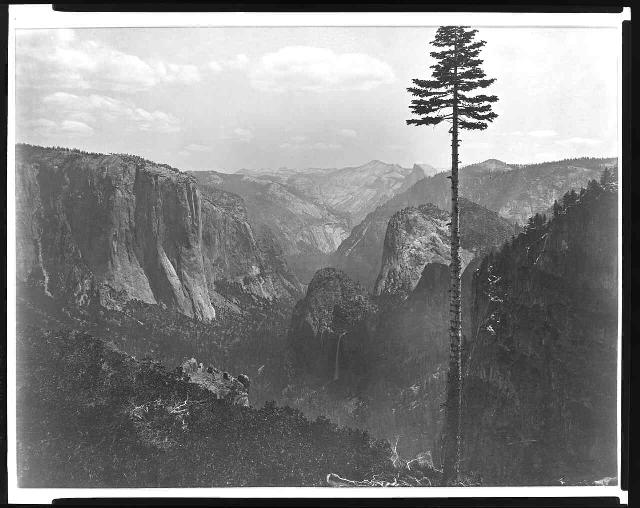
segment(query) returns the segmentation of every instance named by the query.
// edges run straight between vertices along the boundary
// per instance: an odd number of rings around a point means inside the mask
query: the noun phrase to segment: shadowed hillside
[[[600,182],[592,181],[579,193],[567,193],[549,221],[537,215],[529,221],[524,232],[497,252],[484,259],[473,280],[472,335],[469,340],[464,391],[464,428],[466,447],[466,468],[480,472],[486,484],[557,484],[559,478],[570,484],[616,475],[617,297],[617,188],[606,173]]]
[[[360,481],[376,474],[393,472],[388,444],[373,441],[363,431],[338,428],[325,419],[308,420],[295,410],[270,404],[259,410],[218,400],[215,394],[193,383],[185,382],[177,373],[165,371],[161,364],[148,361],[138,362],[86,334],[72,331],[50,333],[31,328],[21,329],[18,338],[18,362],[21,370],[17,382],[18,414],[18,478],[21,487],[215,487],[242,486],[322,486],[330,473]]]

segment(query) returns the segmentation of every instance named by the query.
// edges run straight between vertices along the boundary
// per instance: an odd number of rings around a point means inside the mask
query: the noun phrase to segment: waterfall
[[[44,282],[44,291],[47,296],[54,297],[49,290],[49,276],[46,269],[44,265],[42,253],[42,246],[40,237],[38,236],[37,242],[38,250],[38,260],[43,274]]]
[[[340,346],[342,337],[347,333],[343,332],[339,335],[336,350],[335,364],[334,373],[334,381],[338,380],[339,378],[339,358]]]

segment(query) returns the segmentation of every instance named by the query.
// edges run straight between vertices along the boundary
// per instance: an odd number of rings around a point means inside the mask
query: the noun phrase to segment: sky
[[[356,27],[231,28],[120,28],[18,30],[16,36],[16,141],[25,143],[74,147],[94,152],[135,154],[185,170],[214,170],[232,172],[247,168],[295,168],[356,166],[375,159],[410,167],[417,162],[444,168],[450,164],[450,142],[447,126],[408,126],[410,96],[406,89],[414,78],[429,79],[433,62],[429,54],[436,27]],[[493,110],[499,115],[486,131],[461,133],[460,161],[464,165],[495,157],[508,163],[531,163],[583,156],[614,156],[617,152],[617,76],[618,32],[611,28],[503,28],[481,28],[477,37],[487,42],[481,56],[486,74],[497,81],[485,91],[500,97]]]

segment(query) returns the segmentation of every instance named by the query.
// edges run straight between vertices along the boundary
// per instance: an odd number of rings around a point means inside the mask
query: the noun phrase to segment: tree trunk
[[[457,68],[454,68],[453,110],[452,119],[452,157],[451,180],[451,227],[450,300],[450,356],[448,380],[446,423],[445,479],[458,482],[459,478],[462,447],[462,367],[461,290],[461,267],[459,251],[460,244],[459,231],[458,171],[458,150],[459,146],[458,131],[458,109]]]

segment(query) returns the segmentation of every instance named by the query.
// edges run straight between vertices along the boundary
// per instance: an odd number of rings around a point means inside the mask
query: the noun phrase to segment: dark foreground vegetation
[[[177,374],[152,361],[137,361],[104,342],[77,331],[46,332],[31,327],[18,330],[18,474],[21,487],[210,487],[233,486],[325,486],[327,475],[333,473],[349,479],[360,480],[393,472],[390,447],[386,442],[374,441],[363,431],[338,427],[322,417],[311,422],[295,409],[266,404],[261,410],[217,401],[214,394],[180,379]]]

